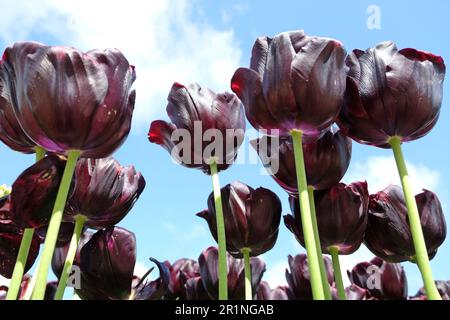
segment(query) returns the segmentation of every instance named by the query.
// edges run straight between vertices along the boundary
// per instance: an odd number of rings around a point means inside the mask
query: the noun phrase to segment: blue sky
[[[354,0],[338,1],[210,1],[161,0],[151,4],[141,1],[79,1],[75,2],[51,0],[29,1],[0,1],[5,11],[0,26],[0,49],[19,40],[34,40],[49,44],[74,46],[84,50],[107,47],[119,47],[137,69],[137,103],[132,133],[124,145],[115,155],[122,164],[134,164],[147,180],[147,187],[134,209],[120,225],[133,231],[138,238],[138,260],[141,268],[149,265],[147,258],[151,256],[172,261],[181,257],[197,258],[201,251],[214,243],[205,222],[194,215],[206,207],[206,200],[211,190],[211,179],[199,171],[185,168],[174,164],[165,150],[147,141],[147,129],[152,120],[165,118],[165,99],[173,81],[185,83],[196,81],[217,91],[229,90],[229,79],[237,66],[248,66],[252,46],[256,37],[262,35],[272,35],[289,30],[304,29],[307,34],[331,37],[342,41],[348,52],[355,48],[365,49],[385,40],[394,40],[399,48],[412,47],[435,53],[450,61],[450,43],[448,39],[450,2],[437,0],[421,1]],[[404,149],[417,190],[423,187],[429,188],[439,195],[446,210],[450,205],[450,169],[447,163],[450,153],[447,139],[450,135],[450,113],[448,103],[449,83],[447,79],[444,89],[444,98],[440,120],[432,132],[422,139],[405,145]],[[354,144],[352,163],[344,180],[367,179],[372,192],[382,189],[390,182],[398,183],[390,151]],[[273,250],[264,255],[268,270],[266,278],[272,285],[283,282],[287,255],[304,252],[282,224],[278,242]],[[238,179],[254,187],[263,186],[276,192],[283,201],[283,213],[289,212],[286,195],[270,177],[261,173],[261,164],[236,164],[220,176],[222,185]],[[0,145],[0,183],[11,184],[19,173],[33,162],[34,157],[16,153]],[[450,246],[447,240],[432,263],[436,279],[449,279]],[[381,30],[368,30],[366,23],[369,16],[366,11],[369,5],[377,5],[381,11]],[[412,294],[420,287],[420,277],[414,265],[405,263]],[[372,256],[366,249],[350,257],[343,258],[343,268],[349,268],[358,261],[367,260]],[[247,144],[242,151],[251,152]]]

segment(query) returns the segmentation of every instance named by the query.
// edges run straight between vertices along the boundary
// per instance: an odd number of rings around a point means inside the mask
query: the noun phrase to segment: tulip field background
[[[206,208],[206,200],[211,191],[210,178],[196,170],[187,170],[173,163],[168,154],[158,146],[148,142],[147,133],[150,122],[156,119],[166,119],[165,107],[167,94],[173,82],[190,83],[195,81],[216,91],[230,91],[230,78],[238,66],[247,66],[254,39],[262,34],[272,36],[284,31],[303,29],[309,34],[334,38],[343,42],[348,52],[356,48],[365,49],[385,40],[393,40],[399,48],[412,47],[435,53],[450,61],[450,2],[437,0],[419,1],[396,0],[296,1],[205,1],[170,0],[148,1],[73,1],[55,0],[17,1],[0,0],[2,11],[0,22],[0,50],[17,41],[32,40],[52,45],[74,46],[84,51],[95,48],[118,47],[132,64],[136,65],[137,79],[136,83],[137,99],[132,131],[125,144],[115,156],[123,165],[134,164],[147,180],[147,187],[132,211],[120,225],[136,233],[138,249],[138,275],[151,266],[148,257],[172,261],[182,257],[197,258],[203,249],[214,244],[206,223],[194,214]],[[440,119],[435,128],[424,138],[403,146],[417,193],[422,187],[436,192],[441,201],[448,221],[450,221],[450,82],[444,82],[444,97]],[[390,183],[400,184],[391,151],[353,143],[353,158],[344,182],[367,179],[371,193],[381,190]],[[288,196],[265,172],[247,141],[241,147],[239,161],[221,174],[221,185],[237,179],[253,187],[263,186],[276,192],[283,202],[283,214],[289,213]],[[285,284],[284,271],[287,265],[287,255],[305,251],[297,243],[291,233],[282,224],[278,241],[275,248],[262,256],[268,269],[264,277],[272,286]],[[34,162],[34,156],[21,155],[0,144],[0,184],[11,184],[22,171]],[[436,280],[450,279],[450,240],[446,240],[431,263]],[[371,259],[372,255],[364,246],[354,255],[341,258],[344,272],[358,262]],[[414,294],[422,284],[419,272],[415,266],[405,262],[410,294]],[[380,28],[372,28],[367,23],[374,5],[380,10]],[[256,135],[249,124],[247,136],[252,137]]]

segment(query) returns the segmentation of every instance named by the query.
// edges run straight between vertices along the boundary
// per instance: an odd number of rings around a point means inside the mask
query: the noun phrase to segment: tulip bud
[[[204,287],[211,299],[217,300],[218,294],[218,272],[217,268],[218,262],[218,251],[216,247],[209,247],[208,249],[204,250],[198,259],[199,263],[201,279]],[[243,300],[245,296],[245,283],[244,265],[243,260],[234,258],[230,255],[227,255],[227,263],[228,295],[229,299],[234,300]],[[256,293],[266,268],[265,263],[257,257],[250,258],[252,286],[252,292]]]
[[[389,140],[393,137],[399,137],[403,142],[419,139],[428,133],[435,125],[439,117],[443,92],[443,82],[445,74],[445,64],[441,57],[425,52],[410,48],[399,50],[393,42],[382,42],[375,47],[365,50],[355,50],[346,58],[346,63],[349,68],[344,102],[338,123],[347,135],[360,143],[372,145],[384,148],[390,147]]]
[[[72,194],[68,201],[66,206],[64,220],[74,222],[77,215],[83,215],[86,219],[85,225],[89,227],[99,229],[114,225],[121,221],[132,208],[135,203],[144,189],[146,183],[141,173],[136,171],[133,166],[125,167],[122,166],[114,159],[110,157],[102,159],[82,159],[78,161],[75,171],[75,182]]]
[[[370,196],[370,202],[367,229],[365,235],[365,244],[375,255],[387,261],[391,262],[414,261],[415,252],[409,224],[407,209],[402,190],[399,186],[391,185],[378,193]],[[426,190],[416,196],[416,199],[426,245],[430,259],[432,259],[436,253],[439,246],[444,242],[446,235],[446,226],[445,219],[439,199],[433,192]]]
[[[383,261],[382,259],[376,257],[369,262],[358,263],[348,274],[351,282],[359,287],[367,290],[371,296],[377,299],[390,300],[406,299],[408,291],[407,280],[403,267],[399,264],[395,264]]]
[[[307,256],[304,254],[300,254],[293,257],[290,254],[288,257],[289,271],[287,268],[285,274],[289,289],[291,290],[296,300],[312,300],[312,292],[311,288],[310,275],[307,262]],[[324,256],[325,267],[327,279],[331,287],[334,280],[334,275],[331,260],[327,257]]]
[[[293,300],[293,294],[287,286],[279,286],[275,289],[271,289],[268,283],[264,281],[262,281],[259,286],[257,294],[257,300]]]
[[[364,234],[366,230],[368,205],[369,197],[366,182],[357,182],[347,185],[341,183],[329,189],[315,192],[314,197],[320,242],[323,252],[329,253],[331,248],[337,248],[340,254],[350,254],[356,251],[360,246],[364,239]],[[284,221],[287,228],[293,233],[300,244],[304,246],[304,241],[300,213],[299,202],[297,198],[290,196],[289,200],[293,215],[288,215],[284,216]]]
[[[257,256],[271,249],[275,244],[278,234],[278,230],[281,217],[281,203],[276,194],[269,190],[261,187],[256,190],[238,181],[235,181],[221,189],[227,246],[227,251],[236,258],[243,258],[243,249],[250,249],[250,256]],[[211,193],[208,199],[208,209],[196,214],[200,217],[204,218],[207,222],[214,239],[217,241],[217,227],[215,206],[213,193]]]
[[[169,293],[167,298],[174,299],[187,299],[186,284],[189,279],[194,278],[199,276],[199,266],[197,262],[193,260],[189,259],[179,259],[172,265],[168,262],[166,262],[166,266],[168,267],[170,274]]]
[[[172,123],[168,123],[162,120],[152,121],[148,136],[150,142],[158,144],[165,148],[177,162],[187,167],[200,169],[207,174],[210,174],[210,161],[215,160],[219,171],[227,169],[235,159],[239,148],[243,141],[245,132],[245,118],[241,103],[234,94],[228,92],[217,94],[207,88],[202,88],[199,84],[195,83],[185,86],[178,83],[174,83],[168,97],[167,113]]]
[[[306,137],[312,137],[316,138],[334,122],[339,113],[344,95],[346,70],[344,62],[346,53],[341,43],[332,39],[308,36],[302,31],[295,31],[281,33],[273,38],[265,37],[258,38],[253,47],[250,68],[239,68],[235,73],[231,81],[231,88],[243,102],[247,118],[254,127],[259,130],[267,130],[270,135],[289,135],[292,130],[302,130]]]

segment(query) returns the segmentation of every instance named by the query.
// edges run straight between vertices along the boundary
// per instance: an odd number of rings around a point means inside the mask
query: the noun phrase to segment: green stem
[[[21,284],[24,271],[28,257],[29,250],[31,245],[34,233],[34,228],[26,228],[24,231],[15,266],[13,272],[10,284],[9,289],[6,296],[6,300],[16,300],[20,289]]]
[[[23,300],[30,300],[36,284],[36,276],[39,272],[39,266],[40,264],[38,263],[35,270],[33,275],[28,285],[25,293],[23,297]]]
[[[330,254],[331,254],[334,273],[335,282],[337,287],[338,295],[339,300],[346,300],[345,288],[344,287],[339,258],[339,253],[338,248],[332,246],[329,250]]]
[[[41,259],[37,275],[36,284],[31,299],[34,300],[44,300],[48,273],[58,236],[60,226],[73,175],[75,170],[77,160],[78,160],[80,153],[79,151],[69,151],[67,161],[52,213],[48,227]]]
[[[252,287],[252,277],[250,261],[250,251],[247,247],[241,250],[244,260],[244,264],[245,284],[245,299],[248,300],[253,300]]]
[[[299,196],[299,200],[301,212],[301,217],[305,246],[307,253],[313,299],[316,300],[325,300],[322,283],[319,260],[317,255],[317,251],[311,215],[310,205],[308,193],[302,143],[302,132],[297,130],[292,130],[291,134],[293,139],[295,162]]]
[[[417,205],[410,180],[401,146],[401,140],[397,137],[392,137],[389,142],[392,148],[397,166],[402,185],[407,208],[408,210],[408,218],[412,235],[416,261],[422,276],[427,297],[430,300],[440,300],[442,299],[436,287],[433,277],[426,246]]]
[[[217,163],[213,160],[210,165],[212,180],[216,213],[217,229],[218,251],[218,255],[219,289],[219,300],[227,300],[228,298],[227,268],[226,243],[226,239],[224,219],[222,205],[220,184],[219,179],[217,167]]]
[[[8,292],[6,296],[6,300],[16,300],[19,293],[24,271],[28,257],[29,252],[33,237],[34,233],[34,228],[25,228],[19,249],[18,255],[13,272]],[[37,146],[35,148],[35,162],[37,162],[44,158],[46,150],[41,147]]]
[[[331,300],[332,298],[330,286],[328,280],[326,269],[321,246],[317,219],[315,206],[314,195],[314,189],[312,186],[308,186],[308,193],[310,205],[311,213],[311,217],[313,225],[314,236],[316,245],[317,252],[317,256],[319,261],[323,290],[324,295],[326,300]]]
[[[74,259],[75,258],[80,238],[86,218],[85,216],[81,215],[77,215],[75,219],[75,225],[73,233],[69,247],[64,265],[59,281],[56,293],[55,294],[54,300],[60,300],[63,298],[64,294],[67,284],[68,279],[70,275]]]

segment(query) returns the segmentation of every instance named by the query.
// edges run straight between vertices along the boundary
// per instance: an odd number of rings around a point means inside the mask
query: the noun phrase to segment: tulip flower
[[[321,248],[326,253],[331,254],[334,268],[334,272],[337,287],[341,298],[345,300],[345,290],[343,284],[339,263],[339,254],[349,255],[355,252],[360,246],[364,239],[364,235],[367,225],[367,216],[369,200],[369,196],[366,182],[357,182],[347,185],[340,183],[329,189],[315,192],[314,198]],[[293,233],[300,244],[304,245],[304,237],[302,231],[302,222],[300,216],[300,209],[298,204],[298,200],[294,197],[290,196],[289,201],[293,215],[288,215],[284,216],[284,222],[288,229]]]
[[[351,285],[345,288],[345,292],[346,300],[373,300],[376,298],[371,297],[369,292],[368,291],[368,290],[362,288],[354,284],[351,284]],[[339,294],[337,289],[333,288],[333,300],[342,300],[339,298]]]
[[[197,262],[193,260],[189,259],[180,259],[171,264],[165,261],[165,263],[169,270],[170,274],[170,281],[168,289],[169,293],[166,298],[173,299],[177,299],[177,298],[185,300],[187,299],[187,291],[186,284],[189,279],[199,277],[199,266]]]
[[[62,298],[70,271],[76,252],[80,235],[85,225],[91,228],[95,228],[99,229],[114,225],[121,221],[130,210],[141,194],[145,187],[145,180],[140,172],[137,172],[133,166],[127,167],[123,167],[115,160],[111,157],[102,159],[81,159],[77,164],[75,171],[75,182],[72,194],[67,202],[64,219],[75,222],[72,242],[66,256],[66,261],[56,296]]]
[[[289,289],[290,289],[293,294],[295,299],[300,300],[312,300],[313,298],[310,270],[307,260],[307,256],[304,254],[299,254],[293,257],[289,254],[288,259],[289,270],[286,268],[285,274]],[[332,265],[330,259],[324,256],[323,258],[326,269],[327,282],[331,286],[334,278]]]
[[[257,296],[257,300],[293,300],[293,295],[288,286],[279,286],[275,289],[271,289],[268,283],[264,281],[261,281],[261,282],[258,289]]]
[[[81,299],[108,300],[156,300],[162,298],[167,292],[169,281],[169,271],[165,265],[153,259],[151,259],[157,266],[160,272],[160,278],[152,282],[145,281],[145,277],[141,279],[133,278],[133,274],[136,262],[136,240],[134,234],[127,230],[119,227],[109,227],[105,229],[97,231],[87,243],[82,248],[80,254],[80,263],[81,281],[80,288],[75,290]]]
[[[316,190],[322,190],[327,189],[339,183],[345,174],[350,163],[352,147],[351,140],[344,135],[341,131],[330,127],[321,138],[307,143],[303,143],[304,157],[307,181],[309,186]],[[295,162],[292,138],[289,137],[280,139],[279,147],[273,150],[272,145],[274,138],[269,136],[264,136],[263,138],[255,139],[250,142],[252,146],[258,153],[263,163],[267,167],[271,167],[268,170],[271,175],[282,188],[290,194],[298,194],[297,181],[295,175]]]
[[[22,228],[38,228],[47,226],[50,219],[54,203],[62,177],[65,165],[65,161],[54,155],[49,155],[31,166],[20,174],[13,184],[10,196],[10,218],[16,224]]]
[[[210,298],[217,301],[218,296],[217,292],[218,282],[219,281],[217,269],[218,259],[218,249],[215,247],[210,247],[203,251],[198,260],[200,269],[200,274],[203,285]],[[244,264],[242,260],[235,259],[231,255],[227,255],[228,262],[227,279],[228,295],[231,300],[240,300],[244,299],[246,295],[244,282],[246,281],[244,272]],[[250,258],[251,278],[251,282],[252,292],[256,293],[266,268],[264,262],[257,257]]]
[[[227,169],[237,156],[237,152],[244,138],[245,130],[245,118],[241,102],[234,94],[228,92],[217,94],[207,88],[203,88],[196,83],[186,86],[178,83],[174,83],[168,97],[167,112],[172,124],[161,120],[152,121],[148,135],[149,141],[163,146],[177,162],[189,168],[197,168],[212,176],[213,187],[217,214],[217,222],[219,257],[219,296],[221,300],[227,300],[226,275],[226,237],[224,227],[218,171]]]
[[[251,289],[250,256],[257,256],[264,253],[273,248],[277,239],[279,226],[281,217],[281,202],[275,193],[267,189],[263,188],[254,189],[238,181],[235,181],[221,189],[227,246],[227,251],[236,258],[243,258],[245,266],[246,288],[246,299],[250,300],[254,297]],[[207,221],[211,232],[217,242],[217,230],[216,213],[214,203],[214,195],[212,192],[208,199],[208,209],[196,214]]]
[[[313,293],[316,299],[326,298],[324,267],[319,256],[317,234],[314,230],[314,224],[308,192],[302,143],[303,138],[307,141],[317,139],[334,123],[341,109],[345,87],[346,68],[344,62],[346,53],[341,43],[332,39],[307,36],[303,31],[284,32],[272,38],[266,37],[257,38],[253,48],[250,68],[238,68],[231,81],[231,88],[243,102],[248,120],[255,128],[271,135],[292,136],[293,141],[296,175],[302,210],[302,215],[307,253],[309,258],[312,281]]]
[[[23,234],[23,229],[19,227],[12,222],[7,223],[0,223],[0,275],[9,279],[12,278],[17,256],[18,256]],[[22,267],[25,273],[32,267],[38,255],[40,246],[40,240],[35,234],[30,240],[29,251],[27,256],[24,260]],[[19,288],[22,280],[20,278],[19,284]]]
[[[67,163],[54,208],[45,243],[37,279],[37,284],[33,294],[33,299],[43,299],[45,294],[46,279],[71,181],[76,162],[79,157],[102,158],[111,154],[123,143],[129,133],[135,98],[135,92],[131,90],[135,77],[134,67],[130,66],[125,57],[117,50],[95,50],[83,53],[73,48],[47,46],[33,42],[23,42],[15,44],[5,50],[0,68],[0,78],[8,92],[4,95],[10,99],[8,102],[12,108],[19,124],[31,141],[48,151],[68,156]]]
[[[408,290],[407,285],[407,279],[403,267],[399,264],[397,264],[386,262],[379,258],[377,256],[369,262],[358,263],[351,271],[348,271],[348,275],[351,282],[359,287],[367,290],[371,296],[377,299],[392,300],[406,299]]]
[[[63,222],[60,227],[60,228],[56,244],[56,248],[61,248],[62,247],[68,246],[71,240],[73,233],[75,225],[73,223],[67,222]],[[34,230],[39,237],[42,243],[45,241],[45,237],[47,233],[47,226]]]
[[[355,50],[347,57],[346,62],[349,69],[347,79],[347,87],[343,106],[339,118],[339,125],[347,135],[361,143],[384,148],[392,148],[401,180],[406,203],[411,234],[414,239],[414,248],[417,263],[422,275],[428,297],[432,299],[441,299],[434,282],[417,206],[411,186],[401,145],[402,143],[418,139],[427,134],[435,125],[439,117],[443,92],[443,82],[445,74],[445,65],[443,60],[440,56],[410,48],[398,50],[393,42],[384,42],[365,51]]]
[[[390,185],[382,191],[370,196],[370,201],[367,230],[365,236],[365,244],[374,254],[386,261],[393,262],[411,261],[415,262],[416,256],[414,248],[412,235],[409,227],[407,209],[401,188],[394,185]],[[436,253],[439,246],[444,242],[446,235],[446,223],[440,202],[436,194],[427,190],[423,190],[423,192],[415,196],[417,203],[426,246],[428,250],[428,256],[432,259]]]

